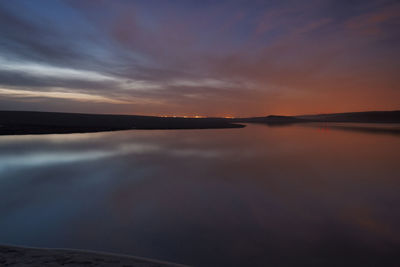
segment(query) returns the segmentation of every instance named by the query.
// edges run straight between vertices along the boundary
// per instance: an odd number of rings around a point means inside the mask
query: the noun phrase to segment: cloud
[[[51,91],[40,91],[20,90],[16,90],[0,88],[0,95],[5,95],[9,97],[30,99],[28,98],[53,98],[73,100],[77,101],[86,102],[99,102],[103,103],[122,104],[126,104],[131,103],[126,101],[108,98],[97,95],[93,95],[81,93],[69,92],[55,91],[57,90]],[[58,88],[53,88],[56,89]]]
[[[358,1],[342,3],[335,1],[256,1],[245,4],[241,1],[198,2],[190,1],[174,1],[168,4],[162,1],[95,1],[51,1],[39,0],[34,3],[20,0],[0,3],[0,23],[7,26],[0,29],[0,84],[3,89],[2,102],[7,107],[31,107],[51,110],[55,108],[54,101],[63,101],[63,110],[101,110],[99,103],[103,102],[103,112],[112,113],[124,112],[146,114],[159,114],[170,113],[209,115],[228,114],[239,115],[259,115],[265,113],[306,113],[325,106],[331,111],[349,111],[345,110],[400,108],[394,99],[400,96],[398,72],[399,64],[399,4],[395,1]],[[27,99],[36,99],[37,106],[32,102],[27,103]],[[88,102],[88,106],[83,108],[81,102]]]
[[[362,34],[371,35],[377,35],[385,33],[387,29],[388,24],[392,24],[393,27],[397,27],[400,26],[400,3],[394,3],[368,12],[354,17],[350,19],[346,22],[346,26],[351,30],[353,30]]]

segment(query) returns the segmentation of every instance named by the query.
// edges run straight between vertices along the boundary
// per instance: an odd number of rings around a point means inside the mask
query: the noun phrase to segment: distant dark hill
[[[369,111],[367,112],[336,113],[330,114],[307,115],[295,116],[285,116],[273,115],[262,117],[238,118],[232,119],[233,122],[246,123],[262,123],[270,125],[284,125],[297,123],[316,122],[347,122],[370,123],[400,123],[400,111]]]
[[[259,117],[241,118],[233,119],[233,121],[243,123],[263,123],[271,125],[280,125],[291,124],[295,123],[304,122],[304,120],[303,119],[291,116],[287,116],[269,115],[271,116]]]
[[[225,128],[240,128],[245,126],[238,124],[233,124],[225,119],[217,118],[181,118],[161,117],[146,116],[114,115],[85,114],[69,113],[37,112],[21,111],[0,111],[0,135],[19,134],[35,134],[58,133],[67,133],[90,132],[107,131],[137,129],[202,129]]]
[[[295,116],[297,118],[309,121],[328,122],[349,122],[372,123],[400,123],[400,111],[369,111],[367,112],[359,112],[341,113],[325,114],[311,115]]]

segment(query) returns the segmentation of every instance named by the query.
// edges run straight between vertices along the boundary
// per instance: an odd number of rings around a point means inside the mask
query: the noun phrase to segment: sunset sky
[[[336,0],[274,1],[150,0],[135,1],[121,0],[15,0],[0,2],[0,110],[26,110],[157,115],[250,116],[274,114],[294,114],[400,109],[400,2],[380,0],[342,1]]]

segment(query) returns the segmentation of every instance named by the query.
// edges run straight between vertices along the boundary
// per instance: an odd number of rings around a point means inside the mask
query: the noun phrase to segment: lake
[[[127,254],[199,266],[308,266],[312,265],[327,266],[393,266],[399,263],[400,239],[400,135],[392,132],[345,126],[331,127],[316,124],[279,126],[249,124],[242,129],[198,130],[139,130],[83,134],[10,136],[0,136],[0,243],[29,246],[86,249]]]

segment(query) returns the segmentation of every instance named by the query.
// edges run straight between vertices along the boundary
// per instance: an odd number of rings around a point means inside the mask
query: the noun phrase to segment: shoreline
[[[80,266],[100,266],[109,267],[113,266],[138,267],[153,267],[158,266],[183,267],[187,265],[152,259],[127,255],[95,251],[58,248],[45,248],[22,246],[8,245],[0,244],[0,265],[3,266]]]
[[[122,131],[158,130],[213,130],[238,129],[246,127],[245,125],[236,123],[231,126],[202,127],[168,127],[130,128],[112,129],[102,128],[98,129],[88,128],[90,129],[81,128],[77,129],[73,128],[62,128],[64,129],[56,128],[34,128],[36,127],[29,128],[29,127],[21,129],[22,128],[15,129],[8,127],[4,127],[3,130],[1,125],[0,128],[0,136],[6,136],[29,135],[41,135],[64,134],[79,134],[92,133],[111,132]]]
[[[232,122],[222,118],[184,118],[180,117],[174,118],[128,115],[87,114],[71,113],[40,112],[18,111],[0,111],[0,135],[24,135],[47,134],[91,133],[125,130],[165,130],[198,129],[217,129],[240,128],[246,127],[244,125]]]
[[[393,123],[400,124],[400,111],[377,111],[327,114],[313,115],[291,116],[270,115],[263,117],[237,118],[223,118],[213,117],[197,118],[175,117],[159,117],[151,116],[129,115],[91,114],[48,112],[24,111],[0,111],[0,136],[9,135],[24,135],[57,134],[86,133],[105,132],[127,130],[187,130],[210,129],[221,129],[244,128],[246,123],[254,123],[265,124],[269,126],[283,126],[295,124],[322,123],[371,123],[376,124]]]

